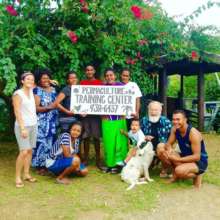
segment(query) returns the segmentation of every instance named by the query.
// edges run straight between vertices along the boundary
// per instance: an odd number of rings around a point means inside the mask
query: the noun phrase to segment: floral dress
[[[37,141],[36,148],[33,149],[32,164],[32,166],[37,168],[44,167],[45,167],[46,159],[47,155],[52,147],[55,141],[56,137],[56,129],[57,125],[58,111],[54,109],[47,112],[39,112],[37,113],[38,119],[38,128]],[[55,101],[57,94],[54,88],[53,87],[51,92],[48,92],[43,89],[39,87],[37,87],[33,90],[34,94],[40,97],[40,106],[45,107],[49,105]]]

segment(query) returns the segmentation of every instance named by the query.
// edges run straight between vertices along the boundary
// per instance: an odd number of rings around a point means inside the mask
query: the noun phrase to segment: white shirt
[[[35,101],[33,93],[33,90],[30,90],[29,98],[24,92],[23,89],[19,89],[15,91],[13,95],[19,95],[21,99],[21,103],[20,110],[22,119],[24,123],[24,126],[33,126],[37,124],[37,120],[36,109]],[[19,126],[16,118],[15,125],[18,126]]]
[[[134,133],[130,130],[128,133],[128,137],[135,140],[137,144],[137,145],[144,141],[145,141],[145,136],[141,129],[140,129],[135,133]]]
[[[142,97],[142,94],[140,89],[137,84],[137,83],[129,81],[127,84],[124,85],[130,89],[130,90],[134,91],[134,94],[135,98],[139,98]],[[125,119],[130,119],[134,117],[129,115],[125,117],[127,118]]]

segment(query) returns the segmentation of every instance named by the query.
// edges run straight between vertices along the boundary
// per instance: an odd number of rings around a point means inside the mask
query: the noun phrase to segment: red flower
[[[142,57],[140,52],[137,52],[137,58],[141,60],[144,58]]]
[[[153,17],[153,13],[146,9],[142,10],[142,12],[141,19],[148,20],[149,20]]]
[[[80,0],[81,5],[82,5],[81,9],[84,13],[88,13],[89,12],[88,3],[84,0]]]
[[[131,8],[131,10],[133,14],[137,19],[141,19],[142,13],[141,12],[141,8],[135,5],[134,4]]]
[[[137,59],[133,59],[132,61],[131,59],[131,65],[134,65],[137,61]]]
[[[198,57],[198,55],[196,51],[192,51],[191,55],[192,59],[197,59]]]
[[[87,6],[83,6],[81,9],[84,13],[88,13],[89,11],[89,10]]]
[[[137,59],[133,59],[129,57],[126,59],[126,63],[129,64],[134,65],[136,63]]]
[[[9,14],[13,16],[17,16],[18,14],[16,10],[14,9],[12,5],[8,5],[7,7],[6,5],[6,10]]]
[[[67,34],[67,35],[72,42],[72,43],[76,44],[74,43],[77,43],[78,38],[76,34],[74,34],[76,33],[72,31],[68,31]]]
[[[142,46],[149,43],[148,42],[146,39],[142,39],[138,41],[138,44]]]
[[[129,64],[131,63],[131,58],[128,57],[126,60],[126,63]]]

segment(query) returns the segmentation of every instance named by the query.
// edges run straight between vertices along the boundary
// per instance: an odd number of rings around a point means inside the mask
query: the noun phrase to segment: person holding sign
[[[128,129],[130,129],[132,119],[139,119],[140,105],[140,99],[142,96],[141,90],[135,82],[131,82],[130,79],[130,71],[128,69],[124,69],[121,74],[121,79],[122,83],[124,83],[126,87],[130,87],[128,88],[134,91],[134,95],[136,99],[136,110],[135,114],[130,115],[126,116],[127,126]]]
[[[36,146],[33,150],[32,162],[32,166],[37,169],[37,173],[40,175],[44,175],[48,172],[45,166],[46,156],[51,148],[55,140],[56,136],[57,126],[58,112],[56,108],[55,101],[57,94],[55,88],[51,84],[51,75],[49,69],[44,69],[39,72],[37,84],[33,91],[35,99],[37,115],[38,119],[38,125],[37,142]]]
[[[56,99],[55,102],[59,110],[60,110],[59,115],[59,124],[62,129],[62,131],[68,131],[69,126],[78,119],[72,110],[71,112],[70,109],[71,91],[71,86],[77,84],[78,80],[77,76],[75,72],[72,71],[68,73],[66,77],[67,84],[68,85],[64,87],[59,94]]]
[[[123,166],[123,162],[126,157],[128,150],[128,144],[127,139],[120,131],[122,130],[127,131],[126,121],[124,116],[116,115],[107,115],[102,117],[102,124],[103,140],[104,150],[105,162],[107,167],[106,170],[102,170],[105,172],[116,173],[120,172],[119,166]],[[108,69],[105,73],[105,75],[106,85],[110,86],[123,85],[122,83],[114,81],[116,80],[116,76],[113,69]]]
[[[92,137],[94,138],[94,142],[96,155],[96,166],[101,169],[100,158],[100,146],[101,126],[101,121],[100,116],[96,115],[88,115],[84,117],[83,116],[82,121],[84,132],[82,136],[84,144],[84,162],[87,166],[88,164],[89,153],[90,143],[90,138]],[[98,86],[103,84],[101,80],[95,78],[95,73],[96,73],[95,69],[93,65],[87,65],[85,71],[86,79],[81,81],[79,85],[96,85]]]

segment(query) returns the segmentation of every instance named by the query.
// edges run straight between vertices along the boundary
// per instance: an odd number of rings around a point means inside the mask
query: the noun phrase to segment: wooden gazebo
[[[220,55],[208,53],[209,52],[201,52],[201,55],[196,60],[191,58],[185,58],[180,60],[174,61],[170,61],[172,62],[167,61],[167,55],[161,56],[158,61],[159,65],[147,68],[147,73],[153,73],[157,72],[159,76],[158,85],[158,90],[159,100],[164,104],[163,113],[165,115],[167,115],[167,85],[168,79],[167,81],[168,76],[177,74],[181,76],[180,87],[180,95],[179,97],[182,101],[183,97],[183,93],[184,77],[185,76],[197,75],[198,77],[197,85],[198,93],[198,129],[203,132],[204,128],[204,74],[220,72]]]

